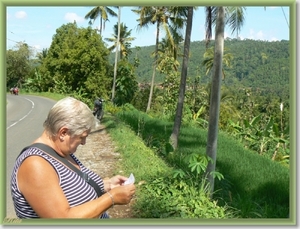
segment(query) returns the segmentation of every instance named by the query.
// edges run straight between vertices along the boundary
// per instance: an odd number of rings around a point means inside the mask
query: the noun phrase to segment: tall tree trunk
[[[220,102],[221,87],[222,69],[223,49],[224,43],[224,11],[224,7],[218,7],[218,14],[216,23],[215,44],[213,70],[212,78],[211,93],[209,115],[209,120],[208,135],[207,142],[206,155],[212,159],[212,161],[209,161],[206,171],[206,178],[210,188],[210,197],[212,198],[214,190],[214,178],[212,174],[215,170],[216,164],[216,158],[217,154],[216,149],[217,149],[218,129],[219,118]]]
[[[185,38],[184,47],[183,61],[182,65],[181,78],[180,84],[178,101],[177,106],[173,129],[172,133],[170,137],[170,143],[174,149],[176,149],[178,145],[178,141],[180,129],[181,124],[183,107],[184,101],[186,84],[187,72],[189,56],[190,45],[190,41],[192,29],[193,9],[193,7],[189,7],[188,10],[187,22]]]
[[[102,17],[100,14],[99,21],[100,21],[99,24],[99,33],[102,38]]]
[[[112,90],[112,94],[111,101],[114,102],[115,93],[116,79],[117,71],[118,55],[118,51],[120,36],[120,22],[121,12],[121,8],[119,5],[118,10],[118,32],[116,48],[115,52],[115,56],[114,71],[113,86]]]
[[[155,55],[153,68],[153,72],[152,77],[150,91],[148,101],[146,112],[148,112],[150,110],[152,101],[153,93],[154,89],[155,79],[157,63],[157,57],[159,41],[159,34],[160,30],[159,32],[160,23],[158,21],[157,23],[157,31],[156,40]]]

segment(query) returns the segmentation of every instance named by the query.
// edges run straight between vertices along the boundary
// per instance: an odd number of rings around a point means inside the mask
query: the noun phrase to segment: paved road
[[[54,105],[55,101],[46,98],[34,96],[24,95],[19,94],[18,96],[9,94],[7,94],[7,106],[6,113],[7,111],[6,128],[6,196],[6,216],[10,218],[15,217],[15,214],[11,198],[10,189],[10,178],[15,160],[17,156],[24,147],[30,144],[42,133],[43,129],[43,123],[45,119],[50,108]]]

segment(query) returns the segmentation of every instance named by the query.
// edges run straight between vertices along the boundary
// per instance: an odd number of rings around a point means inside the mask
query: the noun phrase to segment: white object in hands
[[[129,177],[124,183],[124,185],[131,184],[133,184],[135,181],[134,175],[131,173]]]

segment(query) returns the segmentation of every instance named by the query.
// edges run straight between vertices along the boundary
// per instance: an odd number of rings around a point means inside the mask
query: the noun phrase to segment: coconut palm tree
[[[108,21],[109,21],[108,16],[109,15],[113,17],[117,17],[117,14],[110,8],[106,6],[97,6],[95,7],[85,15],[85,19],[90,19],[89,24],[92,25],[99,16],[99,32],[101,36],[102,34],[102,28],[104,31],[105,27],[105,22]],[[118,8],[116,7],[114,6],[114,8]]]
[[[203,66],[204,64],[206,71],[206,75],[210,72],[213,67],[214,57],[214,47],[210,47],[205,51],[204,56],[203,54],[204,59],[202,63]],[[222,60],[225,65],[230,68],[231,67],[231,63],[233,59],[233,55],[230,53],[224,53],[229,50],[225,48],[224,49],[223,60]],[[222,70],[222,78],[225,79],[225,73],[223,67]]]
[[[173,45],[174,43],[172,38],[175,32],[179,36],[180,33],[186,19],[186,7],[177,7],[155,6],[148,7],[138,7],[132,10],[135,13],[139,15],[138,23],[138,29],[144,28],[148,28],[148,26],[152,24],[156,24],[156,35],[155,50],[155,54],[153,68],[153,74],[152,74],[150,91],[146,113],[150,110],[152,99],[155,79],[157,63],[158,55],[157,56],[158,51],[158,47],[160,34],[162,28],[166,35],[170,40]]]
[[[215,170],[216,165],[216,161],[217,151],[216,153],[217,146],[220,104],[221,87],[222,69],[222,65],[224,46],[224,30],[226,22],[230,25],[232,32],[239,30],[242,25],[244,20],[243,13],[243,7],[225,7],[222,6],[218,7],[206,7],[207,16],[206,19],[206,30],[207,46],[211,38],[212,32],[211,27],[214,23],[216,25],[215,30],[215,36],[214,57],[211,89],[211,93],[209,115],[209,121],[207,142],[206,155],[211,159],[208,164],[205,174],[208,183],[210,188],[210,197],[214,196],[213,195],[214,187],[214,177],[213,173]]]
[[[179,43],[180,42],[177,42],[174,44],[175,46],[172,45],[170,40],[166,37],[167,38],[163,38],[159,43],[159,46],[157,55],[157,68],[160,72],[165,66],[166,62],[170,61],[167,59],[172,58],[173,58],[173,68],[176,72],[180,64],[177,58],[179,56],[178,51],[179,53],[181,49]],[[153,51],[152,56],[155,56],[155,52],[154,53]]]
[[[225,24],[230,26],[233,35],[234,32],[238,33],[237,34],[237,36],[243,25],[245,20],[244,15],[244,11],[247,9],[244,7],[225,7]],[[210,7],[205,7],[206,13],[206,42],[207,46],[209,44],[212,37],[212,26],[216,26],[216,22],[218,11],[218,7],[212,7],[208,6]]]
[[[185,37],[184,44],[184,49],[182,66],[181,77],[178,100],[175,118],[173,129],[172,133],[169,139],[170,143],[174,149],[176,149],[178,145],[178,140],[181,123],[182,117],[182,113],[184,101],[185,92],[186,84],[187,73],[189,54],[190,47],[190,43],[192,28],[192,23],[194,7],[188,7],[187,21]]]
[[[114,34],[111,35],[114,37],[109,38],[105,38],[106,41],[113,42],[113,46],[112,44],[108,49],[111,51],[116,49],[117,45],[117,42],[118,40],[119,42],[120,59],[125,58],[127,58],[131,51],[130,49],[131,45],[131,41],[135,40],[135,37],[131,37],[131,31],[133,30],[128,30],[128,28],[124,23],[120,23],[120,35],[119,40],[118,39],[118,24],[114,25]]]
[[[229,27],[231,28],[232,34],[236,31],[236,37],[238,37],[239,32],[243,25],[245,20],[244,15],[245,7],[226,7],[225,20],[225,24],[230,26]]]
[[[48,53],[48,49],[47,48],[43,48],[42,50],[43,51],[37,54],[39,64],[40,62],[41,64],[46,57]]]
[[[115,96],[116,80],[117,70],[118,56],[118,52],[120,37],[120,29],[121,31],[120,27],[121,13],[121,8],[119,5],[118,10],[119,14],[118,15],[118,28],[117,37],[116,46],[115,57],[114,70],[113,85],[112,90],[112,94],[111,101],[114,102]]]
[[[225,8],[221,6],[222,7],[218,7],[218,11],[216,24],[215,43],[214,67],[213,71],[211,96],[210,100],[209,119],[209,124],[207,142],[206,154],[211,160],[208,164],[206,171],[206,177],[208,181],[210,189],[210,194],[211,198],[214,188],[214,178],[212,172],[215,172],[216,160],[217,137],[218,133],[219,114],[220,104],[220,92],[222,72],[223,47],[224,43],[224,38],[225,16]]]

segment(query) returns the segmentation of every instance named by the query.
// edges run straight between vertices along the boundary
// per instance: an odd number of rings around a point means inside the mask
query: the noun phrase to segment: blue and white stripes
[[[52,165],[58,175],[59,179],[59,183],[69,203],[70,207],[76,206],[98,198],[96,192],[92,186],[91,186],[75,172],[43,151],[39,149],[34,147],[30,147],[21,154],[18,158],[15,164],[11,178],[11,192],[16,213],[17,217],[22,218],[40,218],[34,211],[20,192],[17,185],[16,179],[16,175],[19,168],[22,162],[28,157],[34,155],[43,157],[47,161]],[[86,173],[99,185],[100,189],[104,192],[104,184],[102,179],[97,174],[92,171],[88,169],[72,154],[71,156],[77,163],[80,167],[81,171]],[[99,218],[109,218],[108,213],[103,213]]]

